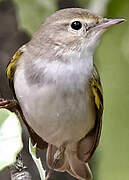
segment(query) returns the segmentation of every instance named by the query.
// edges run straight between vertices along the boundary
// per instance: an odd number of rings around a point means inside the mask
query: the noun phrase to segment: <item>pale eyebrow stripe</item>
[[[88,23],[86,24],[95,22],[95,19],[91,18],[74,18],[71,20],[72,19],[67,19],[65,20],[59,19],[55,22],[53,23],[55,24],[59,25],[57,24],[63,24],[67,26],[68,25],[75,21],[79,21],[83,23],[84,24]]]

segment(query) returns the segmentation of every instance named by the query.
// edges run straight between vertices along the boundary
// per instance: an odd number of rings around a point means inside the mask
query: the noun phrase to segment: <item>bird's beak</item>
[[[104,18],[102,22],[98,24],[94,27],[96,30],[102,30],[106,29],[104,30],[108,29],[108,28],[120,23],[124,22],[126,20],[122,18],[118,19],[108,19]]]

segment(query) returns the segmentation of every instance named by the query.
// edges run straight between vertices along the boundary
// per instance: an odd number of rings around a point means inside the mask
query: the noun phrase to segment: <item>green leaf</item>
[[[96,54],[96,58],[95,60],[97,64],[98,69],[100,73],[103,86],[104,98],[104,104],[103,127],[102,132],[101,141],[96,158],[96,175],[95,180],[129,180],[129,162],[128,158],[129,154],[129,140],[128,142],[129,136],[129,103],[129,53],[128,55],[129,49],[129,21],[115,26],[110,29],[106,32],[102,38],[101,43]],[[119,1],[110,1],[107,11],[107,15],[104,17],[115,18],[122,18],[129,19],[129,0],[122,1],[118,0]]]
[[[22,141],[22,131],[20,123],[16,115],[8,110],[4,109],[0,109],[0,170],[1,170],[7,166],[11,165],[12,164],[16,161],[16,157],[17,155],[21,150],[23,146]]]
[[[39,27],[43,22],[46,17],[53,13],[57,9],[56,6],[56,0],[14,0],[16,4],[18,7],[19,20],[18,22],[21,27],[25,29],[30,33],[33,34]]]
[[[79,5],[79,7],[86,8],[88,7],[88,2],[89,4],[90,0],[77,0],[77,1]]]
[[[36,156],[36,145],[34,146],[32,145],[31,140],[30,138],[29,140],[29,151],[38,169],[41,179],[41,180],[45,180],[45,170],[43,168],[42,163],[39,157],[38,159]]]

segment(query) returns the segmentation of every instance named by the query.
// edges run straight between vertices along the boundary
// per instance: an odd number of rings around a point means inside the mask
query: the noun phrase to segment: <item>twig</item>
[[[16,163],[10,167],[11,180],[31,180],[31,177],[28,171],[27,172],[27,168],[28,167],[24,166],[21,155],[19,154],[17,157]]]

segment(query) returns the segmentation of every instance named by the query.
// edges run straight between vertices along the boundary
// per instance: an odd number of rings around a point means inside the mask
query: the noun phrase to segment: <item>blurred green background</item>
[[[35,31],[39,28],[40,24],[42,24],[46,16],[50,15],[58,9],[65,7],[79,7],[88,8],[88,7],[99,14],[109,18],[117,18],[121,17],[126,19],[127,21],[124,23],[116,26],[107,31],[103,36],[95,54],[95,63],[97,66],[100,73],[103,86],[104,96],[104,108],[103,123],[102,134],[99,146],[93,158],[92,163],[91,162],[94,176],[94,180],[129,180],[129,20],[129,0],[90,0],[72,0],[66,1],[68,0],[14,0],[17,12],[17,19],[18,27],[32,36]]]

